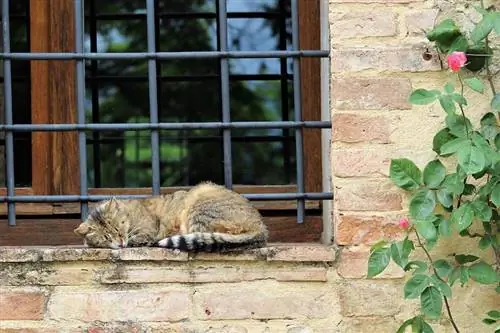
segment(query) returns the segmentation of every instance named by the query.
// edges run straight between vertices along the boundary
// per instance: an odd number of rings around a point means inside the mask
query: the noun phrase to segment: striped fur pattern
[[[89,215],[88,219],[75,229],[75,233],[83,238],[88,246],[93,247],[118,248],[141,246],[157,246],[188,251],[224,252],[265,246],[267,242],[268,232],[257,209],[246,199],[235,192],[218,185],[206,181],[194,187],[189,191],[178,191],[170,195],[154,196],[146,199],[132,200],[121,200],[113,199],[100,203]]]

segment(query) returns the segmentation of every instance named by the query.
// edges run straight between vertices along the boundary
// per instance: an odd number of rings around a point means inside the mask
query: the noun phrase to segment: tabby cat
[[[154,196],[144,199],[119,200],[115,198],[99,203],[89,215],[88,219],[75,229],[75,233],[83,238],[88,247],[117,248],[145,246],[156,246],[187,251],[195,251],[220,252],[261,247],[266,245],[268,232],[257,209],[245,198],[237,193],[226,188],[209,182],[199,184],[188,191],[178,191],[168,195]]]

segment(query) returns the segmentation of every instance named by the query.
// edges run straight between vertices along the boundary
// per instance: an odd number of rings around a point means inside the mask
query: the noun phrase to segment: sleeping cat
[[[268,232],[257,209],[245,198],[237,193],[220,186],[209,182],[205,182],[197,185],[188,191],[178,191],[168,195],[154,196],[144,199],[119,200],[115,198],[99,203],[86,220],[75,229],[75,233],[83,238],[89,247],[116,248],[143,246],[156,246],[187,251],[225,252],[226,251],[261,247],[266,245]]]

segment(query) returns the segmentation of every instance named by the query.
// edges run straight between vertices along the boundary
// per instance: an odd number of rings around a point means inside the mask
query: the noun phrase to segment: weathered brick
[[[332,72],[356,72],[371,69],[381,71],[387,70],[394,71],[419,72],[426,71],[441,71],[439,60],[435,57],[428,61],[424,60],[422,56],[425,51],[425,47],[387,47],[369,48],[365,47],[361,48],[336,48],[335,45],[331,55],[332,61]]]
[[[406,157],[410,157],[417,165],[423,169],[427,162],[433,159],[435,155],[431,150],[423,151],[399,150],[392,149],[388,147],[384,147],[383,149],[379,148],[361,149],[335,149],[332,153],[332,166],[335,176],[340,177],[389,177],[391,159]]]
[[[60,287],[50,298],[47,311],[49,318],[57,320],[63,319],[70,320],[93,321],[97,320],[106,321],[132,321],[136,320],[147,321],[175,321],[186,319],[189,315],[190,302],[189,293],[184,290],[119,290],[113,291],[85,290],[73,291]]]
[[[368,260],[370,253],[370,248],[366,246],[352,246],[348,248],[343,248],[338,268],[338,274],[344,278],[357,279],[366,278],[368,264]],[[392,261],[382,274],[376,276],[375,279],[401,278],[405,276],[404,271]]]
[[[361,142],[380,143],[390,143],[390,126],[388,118],[381,116],[366,116],[357,114],[335,113],[333,116],[333,124],[334,130],[332,131],[333,141],[337,141],[351,143]]]
[[[338,313],[338,302],[336,291],[326,286],[306,284],[263,283],[256,282],[237,285],[228,285],[223,288],[206,286],[197,288],[194,297],[194,312],[196,317],[203,320],[246,319],[278,319],[282,318],[297,319],[327,318]],[[301,287],[307,285],[307,292],[300,292]]]
[[[0,333],[56,333],[60,332],[59,330],[51,328],[41,327],[34,328],[32,327],[19,327],[15,328],[0,328]],[[67,332],[69,331],[65,331],[63,332]]]
[[[275,252],[268,254],[268,261],[289,261],[293,262],[298,261],[298,262],[307,261],[318,261],[331,262],[335,260],[335,250],[331,247],[321,245],[301,245],[286,247],[281,248],[277,247]]]
[[[347,78],[337,78],[332,81],[332,96],[334,108],[341,110],[375,110],[384,109],[388,110],[393,109],[411,109],[411,105],[408,101],[408,97],[411,92],[411,81],[407,78],[398,78],[386,77],[382,78],[351,77]]]
[[[336,149],[332,151],[332,166],[333,172],[336,177],[386,177],[389,169],[390,161],[391,157],[386,153],[385,149]]]
[[[356,215],[339,213],[335,215],[336,237],[336,241],[341,245],[353,245],[366,244],[371,245],[382,239],[389,240],[397,239],[401,236],[402,231],[397,224],[397,221],[391,221],[388,217]]]
[[[43,319],[45,297],[43,293],[36,291],[26,291],[20,290],[10,291],[7,289],[2,289],[0,292],[0,320],[39,320]]]
[[[197,283],[224,282],[235,282],[260,280],[295,281],[326,281],[326,268],[322,267],[309,267],[305,266],[301,267],[286,268],[278,267],[257,267],[253,266],[247,267],[224,267],[220,266],[214,267],[204,267],[202,266],[190,269],[177,268],[171,269],[164,267],[152,267],[148,265],[139,265],[141,266],[125,267],[106,268],[98,272],[99,281],[106,284],[127,283]]]
[[[367,281],[361,280],[347,280],[340,287],[340,296],[341,314],[348,317],[357,316],[393,316],[400,312],[403,306],[408,306],[403,304],[405,301],[402,296],[401,284],[394,280],[371,280]]]
[[[390,317],[376,318],[362,317],[364,318],[345,318],[337,328],[339,333],[354,333],[365,332],[388,333],[393,333],[397,331],[401,324],[395,319]]]
[[[90,333],[110,333],[114,332],[133,333],[137,333],[148,332],[147,328],[139,324],[125,323],[98,323],[100,324],[93,325],[87,328],[85,332]]]
[[[397,32],[397,15],[391,11],[351,11],[347,12],[335,12],[330,14],[331,29],[330,29],[333,38],[367,37],[373,37],[394,36]]]
[[[401,192],[388,180],[358,180],[354,181],[349,179],[350,181],[337,179],[335,182],[334,195],[337,210],[364,211],[396,211],[402,209],[402,201]]]
[[[426,32],[432,29],[434,25],[438,12],[438,9],[427,9],[423,10],[409,12],[411,11],[406,12],[406,26],[408,35],[413,36],[425,36]]]

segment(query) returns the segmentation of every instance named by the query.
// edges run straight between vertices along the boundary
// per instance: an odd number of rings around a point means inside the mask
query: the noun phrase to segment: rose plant
[[[434,136],[432,149],[438,155],[421,170],[408,158],[392,159],[390,166],[390,177],[394,184],[411,194],[408,207],[409,217],[400,220],[399,225],[407,234],[402,240],[392,242],[382,241],[372,245],[368,264],[368,277],[373,277],[383,272],[392,260],[411,275],[404,285],[404,298],[409,299],[420,299],[420,314],[403,322],[397,333],[411,327],[413,332],[429,333],[434,331],[427,321],[440,318],[444,309],[455,331],[460,332],[448,300],[452,297],[452,288],[467,283],[477,283],[490,285],[500,294],[500,242],[499,238],[500,218],[500,94],[496,91],[492,69],[494,52],[490,39],[492,35],[500,36],[500,13],[493,8],[485,9],[483,5],[477,9],[482,18],[469,33],[462,31],[452,19],[444,20],[427,33],[428,41],[435,43],[438,55],[446,57],[450,74],[453,79],[440,90],[418,88],[408,98],[413,105],[425,105],[438,102],[445,113],[445,126]],[[453,259],[433,258],[432,250],[439,241],[448,237],[470,237],[478,240],[476,252],[454,254]],[[471,93],[492,96],[478,123],[474,124],[467,116],[468,102],[464,94],[465,89],[470,89]],[[495,333],[500,333],[500,309],[490,309],[482,319]],[[419,246],[425,255],[426,260],[411,260],[410,255]],[[454,168],[445,168],[444,159],[449,159]]]

